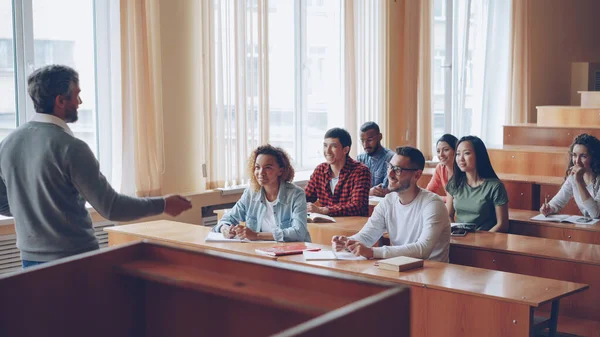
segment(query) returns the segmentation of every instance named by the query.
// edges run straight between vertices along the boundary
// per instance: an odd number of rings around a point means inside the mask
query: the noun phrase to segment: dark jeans
[[[44,263],[46,262],[34,261],[22,260],[22,267],[23,269],[34,266],[39,265]]]

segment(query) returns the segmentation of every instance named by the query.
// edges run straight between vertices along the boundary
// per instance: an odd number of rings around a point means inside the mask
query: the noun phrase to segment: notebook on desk
[[[539,215],[532,217],[531,220],[541,221],[558,222],[567,222],[575,224],[584,225],[592,225],[597,223],[600,219],[593,219],[593,218],[576,215],[553,214],[546,216],[539,214]]]
[[[306,251],[319,251],[321,248],[308,248],[305,244],[301,243],[301,244],[275,246],[266,248],[261,248],[255,249],[255,252],[261,254],[271,256],[283,256],[288,255],[301,254]]]
[[[274,243],[277,241],[263,241],[265,240],[257,241],[253,241],[246,239],[240,239],[236,237],[232,238],[225,238],[223,234],[214,232],[209,232],[206,238],[205,237],[205,242],[224,242],[251,243],[249,242],[256,243]]]

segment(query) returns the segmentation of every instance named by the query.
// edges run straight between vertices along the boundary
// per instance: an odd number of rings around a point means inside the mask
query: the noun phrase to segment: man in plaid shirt
[[[371,184],[371,174],[367,166],[353,159],[348,155],[352,142],[350,134],[344,129],[334,128],[327,131],[324,137],[323,149],[326,162],[321,164],[315,169],[305,190],[306,198],[308,202],[307,207],[308,212],[312,212],[334,216],[368,216],[368,201]],[[320,207],[312,203],[318,199],[320,203]]]

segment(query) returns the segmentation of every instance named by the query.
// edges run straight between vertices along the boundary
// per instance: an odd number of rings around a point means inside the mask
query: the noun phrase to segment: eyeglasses
[[[397,176],[401,175],[403,171],[417,171],[420,169],[414,168],[404,168],[397,166],[391,165],[393,164],[388,163],[387,167],[388,171],[392,171],[392,169]]]

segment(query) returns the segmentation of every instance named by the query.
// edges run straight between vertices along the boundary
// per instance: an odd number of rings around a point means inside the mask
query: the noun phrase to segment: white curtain
[[[471,134],[480,136],[486,144],[502,144],[502,130],[500,126],[505,124],[506,111],[509,105],[508,96],[509,67],[512,56],[510,52],[511,1],[483,0],[474,1],[470,0],[453,2],[453,72],[452,89],[453,133],[459,137]]]
[[[208,0],[201,2],[201,15],[204,20],[202,27],[202,50],[204,66],[200,76],[203,84],[202,97],[203,107],[208,109],[205,113],[205,124],[209,125],[210,135],[207,140],[208,151],[206,173],[209,188],[230,187],[246,183],[248,178],[246,171],[247,161],[251,151],[259,145],[268,142],[269,107],[268,92],[268,0]]]
[[[482,8],[476,8],[480,14],[476,16],[478,30],[474,30],[475,50],[473,57],[473,86],[474,92],[472,134],[480,135],[487,145],[502,144],[503,132],[501,126],[505,124],[506,111],[510,105],[508,98],[509,66],[512,55],[510,53],[511,1],[486,0],[479,3]]]
[[[387,76],[386,47],[387,38],[386,33],[388,0],[379,0],[364,1],[345,0],[345,19],[344,23],[345,43],[345,72],[344,76],[345,85],[346,126],[358,145],[351,148],[359,150],[358,137],[360,127],[364,122],[371,121],[377,122],[382,130],[386,129]]]

